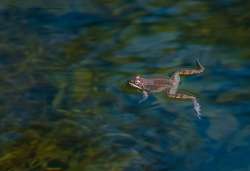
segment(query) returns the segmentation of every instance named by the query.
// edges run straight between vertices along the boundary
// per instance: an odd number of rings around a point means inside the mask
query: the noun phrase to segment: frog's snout
[[[128,80],[128,84],[133,87],[134,87],[135,83],[134,82],[130,80],[129,82]]]

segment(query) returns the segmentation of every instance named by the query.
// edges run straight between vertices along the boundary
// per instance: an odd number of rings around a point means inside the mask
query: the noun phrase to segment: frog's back
[[[172,84],[171,80],[166,78],[150,78],[152,79],[147,79],[143,80],[145,81],[145,85],[144,83],[146,89],[152,92],[159,92],[164,90],[169,89],[171,88]]]

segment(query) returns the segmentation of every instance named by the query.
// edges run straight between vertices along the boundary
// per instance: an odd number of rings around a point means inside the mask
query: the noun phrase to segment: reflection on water
[[[156,171],[175,170],[179,171],[188,170],[228,170],[238,171],[250,169],[248,155],[250,151],[249,114],[249,79],[250,74],[249,25],[250,14],[248,1],[168,1],[104,1],[100,0],[90,1],[54,1],[48,4],[43,1],[12,2],[6,1],[1,2],[0,15],[1,28],[0,33],[0,103],[0,129],[0,170],[8,171],[57,169],[70,171],[95,170],[123,170],[136,171],[145,170]],[[201,104],[204,117],[200,120],[195,117],[190,103],[168,99],[164,94],[151,95],[145,103],[137,104],[142,95],[128,86],[127,81],[136,74],[151,76],[157,75],[168,76],[178,69],[193,66],[194,58],[199,58],[206,68],[206,72],[201,75],[183,78],[181,89],[198,97]]]

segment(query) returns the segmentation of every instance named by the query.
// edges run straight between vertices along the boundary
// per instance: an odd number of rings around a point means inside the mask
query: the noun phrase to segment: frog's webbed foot
[[[193,101],[194,109],[196,111],[197,115],[198,118],[201,119],[201,115],[200,111],[201,113],[200,105],[195,97],[192,101]]]
[[[140,103],[145,102],[143,101],[147,100],[148,96],[149,96],[147,91],[143,91],[143,98],[138,102]]]
[[[200,111],[201,113],[200,105],[197,100],[196,97],[189,95],[178,93],[174,94],[168,94],[167,93],[168,97],[177,99],[181,99],[185,100],[188,99],[192,100],[194,108],[195,112],[196,110],[197,116],[200,120],[201,119],[201,115]]]

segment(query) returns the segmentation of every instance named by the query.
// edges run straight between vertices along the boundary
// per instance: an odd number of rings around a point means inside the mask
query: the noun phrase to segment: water
[[[250,109],[249,78],[250,74],[249,21],[250,17],[248,1],[164,1],[139,0],[135,1],[85,1],[75,0],[70,2],[64,1],[10,1],[2,1],[0,7],[0,71],[0,125],[0,171],[41,171],[54,169],[72,171],[111,171],[181,171],[185,170],[196,171],[218,170],[223,171],[243,171],[250,170],[249,158],[250,146]],[[147,101],[137,104],[143,95],[127,85],[128,80],[137,74],[152,76],[169,76],[179,68],[194,67],[197,57],[207,70],[201,75],[182,78],[181,91],[195,95],[201,105],[202,119],[197,118],[191,102],[168,99],[163,93],[151,95]]]

